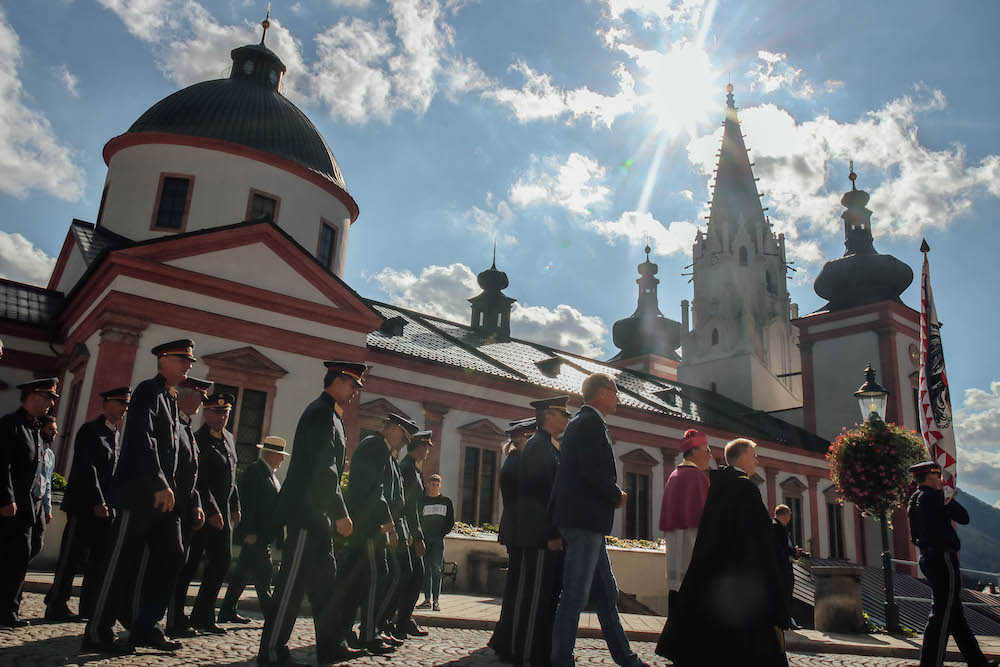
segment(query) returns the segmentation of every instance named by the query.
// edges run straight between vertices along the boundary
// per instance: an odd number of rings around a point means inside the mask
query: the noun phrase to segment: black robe
[[[788,610],[770,538],[770,519],[756,486],[738,469],[728,468],[710,473],[711,483],[689,567],[655,651],[680,666],[723,667],[740,664],[764,667],[787,666],[781,629],[788,626]]]

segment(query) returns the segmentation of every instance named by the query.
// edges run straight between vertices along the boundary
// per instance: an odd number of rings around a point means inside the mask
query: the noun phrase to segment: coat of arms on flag
[[[925,239],[920,247],[924,257],[921,286],[919,397],[919,419],[921,431],[929,456],[941,466],[945,496],[949,499],[954,495],[957,471],[956,446],[952,424],[952,408],[939,325],[930,283],[928,258],[929,246]]]

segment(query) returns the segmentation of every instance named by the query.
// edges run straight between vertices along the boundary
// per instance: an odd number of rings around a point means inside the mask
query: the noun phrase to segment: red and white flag
[[[919,385],[920,411],[919,420],[922,434],[929,456],[941,466],[945,495],[948,500],[954,495],[957,474],[956,445],[952,422],[952,408],[938,319],[931,289],[927,253],[930,249],[925,239],[920,247],[924,255],[921,288],[920,355]]]

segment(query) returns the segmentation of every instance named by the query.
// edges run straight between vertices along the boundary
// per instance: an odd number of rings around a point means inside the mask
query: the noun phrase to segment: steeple
[[[510,340],[510,314],[512,305],[516,300],[503,294],[502,290],[508,287],[509,281],[506,273],[497,269],[496,264],[496,248],[494,243],[493,263],[490,268],[478,274],[477,281],[483,292],[469,299],[472,306],[471,328],[486,337],[494,337],[498,342]]]
[[[269,18],[270,5],[269,3],[266,17],[261,23],[263,31],[260,43],[239,47],[231,51],[233,62],[229,78],[255,82],[278,92],[281,78],[287,69],[278,56],[264,45],[267,31],[271,25]]]
[[[679,361],[676,351],[680,344],[680,325],[662,315],[658,306],[657,286],[660,281],[655,277],[658,272],[658,266],[649,259],[651,249],[647,244],[645,248],[646,260],[638,265],[639,278],[635,281],[639,288],[637,308],[632,315],[616,322],[613,328],[613,339],[615,344],[621,351],[614,359],[626,359],[648,354],[653,354]]]

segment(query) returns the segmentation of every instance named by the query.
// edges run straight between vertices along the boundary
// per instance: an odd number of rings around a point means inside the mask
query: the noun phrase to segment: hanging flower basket
[[[921,437],[913,431],[874,417],[852,430],[844,430],[831,445],[826,456],[831,469],[831,477],[843,499],[852,502],[866,515],[874,516],[884,511],[888,513],[905,502],[912,486],[912,477],[908,467],[927,459]]]

